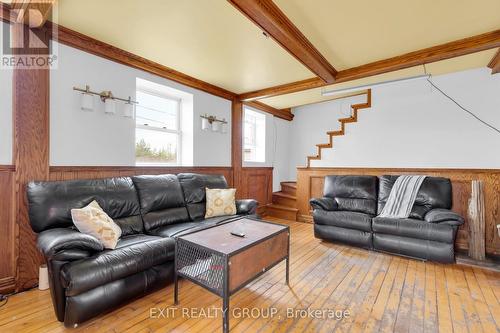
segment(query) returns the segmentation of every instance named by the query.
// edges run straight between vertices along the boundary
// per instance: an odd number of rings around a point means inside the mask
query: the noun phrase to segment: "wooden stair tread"
[[[337,121],[344,123],[347,123],[356,122],[356,118],[354,117],[349,117],[345,118],[341,118]]]
[[[339,130],[337,131],[328,131],[327,134],[331,136],[340,136],[345,134],[344,131]]]
[[[325,143],[321,144],[316,144],[317,147],[322,148],[331,148],[332,146],[332,144],[328,143]]]
[[[277,192],[273,192],[272,196],[277,196],[290,199],[296,200],[296,196],[294,196],[290,194],[285,193],[281,191]]]
[[[293,212],[298,212],[298,209],[296,208],[289,207],[281,205],[270,203],[272,204],[267,204],[267,207],[273,209],[288,211]]]
[[[297,188],[297,184],[296,182],[288,181],[283,181],[285,182],[280,182],[281,187],[282,186],[285,186],[292,187],[296,189]]]

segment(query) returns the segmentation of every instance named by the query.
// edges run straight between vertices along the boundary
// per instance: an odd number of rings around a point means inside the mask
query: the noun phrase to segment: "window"
[[[265,162],[266,118],[264,114],[245,108],[244,113],[244,162]]]
[[[136,98],[139,103],[136,108],[136,164],[145,165],[159,165],[163,164],[180,165],[180,159],[181,139],[182,135],[180,122],[181,108],[181,99],[165,94],[144,90],[138,88],[136,94]]]

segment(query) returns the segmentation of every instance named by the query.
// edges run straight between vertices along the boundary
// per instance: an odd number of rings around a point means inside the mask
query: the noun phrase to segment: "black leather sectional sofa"
[[[48,266],[51,295],[57,318],[70,327],[110,310],[132,299],[139,297],[164,286],[173,279],[175,244],[174,237],[182,233],[210,226],[238,218],[243,215],[254,214],[257,207],[256,200],[237,200],[237,215],[205,219],[205,188],[227,188],[224,176],[191,174],[176,175],[150,175],[104,179],[49,182],[31,182],[28,186],[29,214],[32,228],[38,235],[38,246],[45,258]],[[102,208],[122,228],[122,237],[114,250],[105,250],[97,239],[77,231],[72,222],[70,209],[85,207],[95,199]]]
[[[463,218],[450,210],[452,203],[452,189],[450,180],[445,178],[426,177],[420,188],[409,218],[403,219],[386,218],[377,216],[382,210],[388,198],[393,185],[398,176],[326,176],[324,186],[324,198],[310,199],[310,203],[313,208],[314,232],[317,238],[345,243],[366,248],[427,260],[449,263],[454,262],[454,243],[458,227],[465,222]]]

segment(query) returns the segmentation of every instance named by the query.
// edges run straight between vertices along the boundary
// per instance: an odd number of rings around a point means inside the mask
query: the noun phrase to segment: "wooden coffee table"
[[[180,236],[176,238],[175,260],[174,291],[174,303],[178,305],[178,277],[183,277],[205,288],[223,299],[223,332],[229,332],[229,298],[235,293],[265,272],[282,261],[286,259],[286,283],[289,284],[289,244],[290,234],[288,226],[250,218],[244,218]],[[245,233],[245,238],[232,235],[233,231]]]

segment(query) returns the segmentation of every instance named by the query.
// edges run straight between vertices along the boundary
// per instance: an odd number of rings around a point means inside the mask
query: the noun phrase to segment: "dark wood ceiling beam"
[[[263,89],[241,94],[238,96],[240,100],[245,101],[251,101],[259,99],[281,95],[301,91],[321,87],[325,85],[324,81],[317,77],[313,78],[304,80],[272,87]]]
[[[500,48],[487,66],[492,69],[492,74],[500,73]]]
[[[325,82],[330,83],[334,82],[337,71],[288,18],[272,0],[228,0],[231,4],[263,30],[269,37],[271,37],[293,56]]]
[[[456,57],[491,49],[500,46],[500,30],[490,32],[462,39],[420,50],[404,54],[396,57],[374,62],[342,71],[338,73],[336,82],[344,82],[408,68],[429,63],[440,61]]]
[[[282,109],[277,109],[270,106],[261,102],[255,101],[244,102],[245,106],[246,105],[273,115],[279,118],[290,121],[293,120],[294,115],[291,113],[291,109],[290,108]]]
[[[486,33],[419,50],[383,60],[340,71],[337,74],[335,83],[345,82],[404,69],[424,64],[448,59],[486,50],[500,47],[500,30],[496,30],[491,32]],[[323,82],[318,78],[309,79],[241,94],[238,96],[242,100],[254,100],[286,94],[329,85]]]

